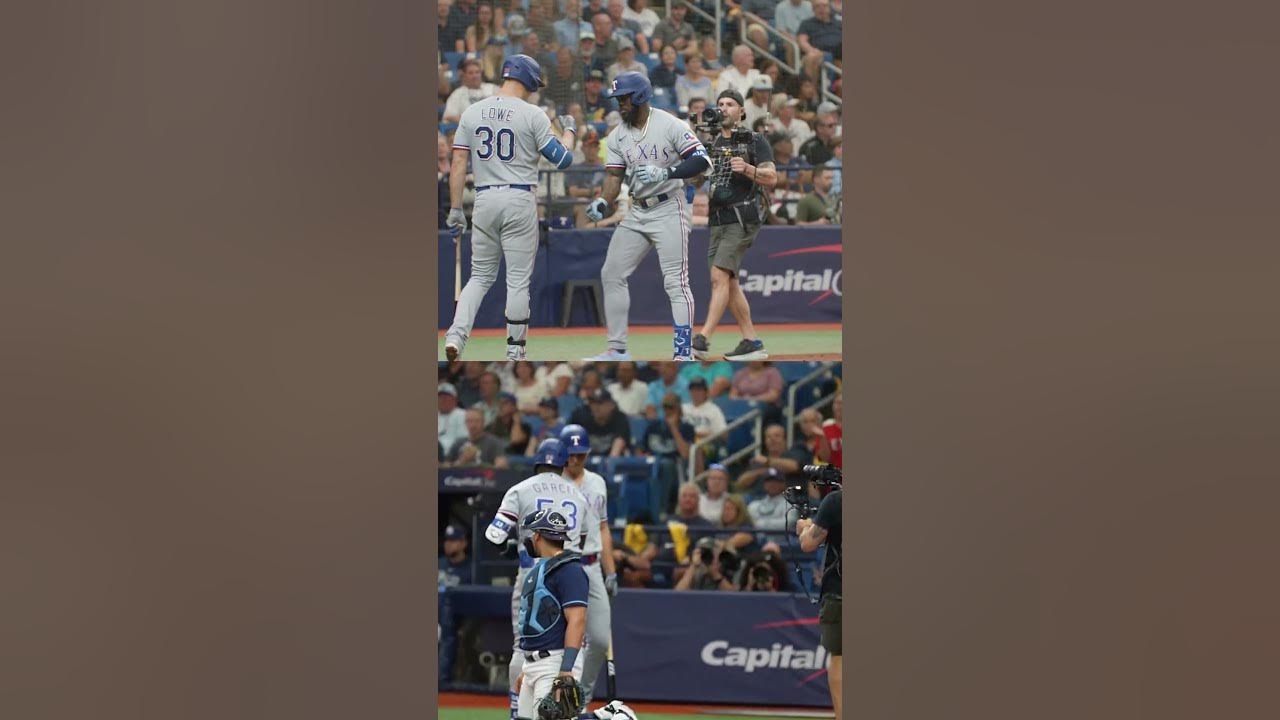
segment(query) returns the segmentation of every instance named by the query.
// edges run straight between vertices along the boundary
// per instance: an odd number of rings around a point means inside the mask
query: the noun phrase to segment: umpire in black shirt
[[[825,552],[820,593],[820,607],[819,622],[822,646],[832,655],[828,677],[836,718],[842,717],[842,698],[841,675],[842,666],[841,621],[842,541],[841,514],[842,489],[836,489],[823,499],[814,518],[797,520],[796,529],[803,552],[812,552],[825,543],[827,547]]]
[[[726,308],[738,322],[743,338],[736,348],[723,356],[730,361],[764,360],[768,357],[763,343],[756,334],[751,318],[749,305],[738,280],[738,274],[744,255],[753,243],[767,215],[765,189],[774,188],[777,178],[771,147],[763,135],[739,129],[745,111],[743,97],[736,90],[726,89],[717,97],[717,107],[723,115],[720,131],[707,151],[713,163],[710,173],[709,206],[710,245],[709,258],[712,292],[706,318],[701,331],[692,340],[693,354],[700,359],[710,359],[709,342]]]

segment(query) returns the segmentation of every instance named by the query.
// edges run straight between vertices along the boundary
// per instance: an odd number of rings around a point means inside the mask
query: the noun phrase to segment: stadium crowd
[[[780,178],[770,197],[769,224],[840,224],[842,211],[841,77],[838,72],[823,72],[824,64],[841,68],[842,1],[833,0],[723,0],[719,44],[713,23],[689,6],[715,16],[717,0],[674,1],[668,13],[665,4],[639,0],[441,0],[438,14],[440,113],[438,138],[440,211],[439,228],[444,228],[452,136],[458,118],[469,105],[494,93],[504,57],[521,52],[538,60],[548,85],[529,100],[545,108],[549,118],[572,114],[581,130],[570,169],[558,172],[545,160],[539,211],[543,219],[559,227],[614,226],[626,215],[626,201],[619,202],[612,216],[590,225],[583,208],[601,185],[608,131],[622,121],[615,101],[603,95],[610,81],[623,71],[646,73],[655,89],[653,104],[696,126],[702,110],[725,88],[735,88],[746,99],[744,124],[765,135],[773,151]],[[692,198],[695,224],[706,225],[706,188],[697,190]],[[468,188],[465,204],[470,205],[474,194]],[[755,51],[743,39],[766,51]]]
[[[796,590],[785,564],[795,559],[811,570],[822,567],[813,553],[799,553],[792,531],[798,514],[783,498],[786,488],[800,484],[805,464],[843,464],[839,369],[820,380],[794,417],[794,442],[788,446],[784,391],[788,383],[776,365],[766,362],[631,363],[521,362],[457,362],[439,367],[438,457],[443,466],[483,466],[532,471],[524,462],[544,438],[557,436],[566,423],[581,424],[589,434],[593,459],[652,458],[656,471],[645,481],[653,504],[627,508],[625,517],[613,517],[614,553],[622,586],[767,591]],[[737,400],[754,400],[765,418],[761,445],[737,461],[721,463],[733,448],[725,432],[728,425],[721,406]],[[471,582],[466,547],[468,531],[461,525],[448,526],[441,564],[442,584]],[[696,441],[710,441],[694,457],[698,472],[690,478],[686,469]],[[826,416],[810,401],[834,395]],[[812,370],[807,364],[795,363],[797,369]]]

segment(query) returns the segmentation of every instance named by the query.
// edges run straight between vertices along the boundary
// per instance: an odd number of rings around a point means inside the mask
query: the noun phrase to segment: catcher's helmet
[[[613,81],[609,90],[604,93],[605,97],[615,98],[625,95],[632,95],[632,104],[639,105],[648,103],[653,95],[652,85],[647,77],[641,73],[632,71],[619,74]]]
[[[569,523],[564,515],[549,508],[543,508],[527,515],[521,524],[523,530],[537,533],[554,540],[561,542],[568,542]]]
[[[504,62],[501,73],[502,78],[518,80],[529,92],[535,92],[541,87],[546,86],[539,63],[532,57],[522,54],[518,54],[508,57]]]
[[[588,434],[583,426],[576,424],[571,424],[564,427],[561,431],[559,437],[568,455],[581,455],[590,453],[590,447]]]
[[[550,465],[562,469],[566,463],[568,454],[565,449],[564,445],[558,438],[547,438],[540,443],[535,453],[534,460],[535,467],[539,465]]]

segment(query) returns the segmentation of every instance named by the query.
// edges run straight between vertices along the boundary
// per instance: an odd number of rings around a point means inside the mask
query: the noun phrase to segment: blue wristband
[[[565,648],[560,671],[563,672],[571,672],[580,650],[579,648]]]

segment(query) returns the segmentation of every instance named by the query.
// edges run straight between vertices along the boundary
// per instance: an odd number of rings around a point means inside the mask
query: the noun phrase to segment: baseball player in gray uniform
[[[524,359],[530,309],[529,290],[539,236],[535,193],[538,183],[538,158],[540,154],[562,170],[570,166],[576,132],[573,117],[561,115],[562,137],[555,137],[545,111],[527,102],[529,95],[545,85],[539,64],[527,55],[513,55],[504,61],[501,86],[494,95],[471,105],[463,112],[454,137],[447,224],[457,240],[467,226],[462,204],[468,159],[471,163],[476,193],[472,222],[472,274],[459,296],[453,322],[446,335],[445,352],[449,361],[461,358],[481,302],[496,279],[501,258],[505,256],[507,292],[505,313],[507,325],[507,359]]]
[[[588,433],[581,425],[571,424],[561,430],[559,438],[567,453],[566,464],[563,475],[578,487],[594,510],[599,521],[586,528],[586,538],[581,551],[590,586],[584,651],[579,659],[582,663],[580,676],[584,689],[584,698],[589,704],[610,643],[611,617],[610,598],[616,595],[618,586],[613,556],[612,537],[608,526],[607,489],[604,478],[586,468],[586,460],[591,451]]]
[[[511,719],[517,718],[519,695],[515,687],[523,664],[523,653],[518,649],[520,591],[529,570],[536,564],[537,558],[531,557],[522,544],[532,535],[519,525],[521,519],[538,510],[548,507],[563,515],[569,522],[569,542],[565,547],[577,550],[585,545],[589,528],[598,527],[599,523],[595,508],[576,485],[561,475],[567,460],[567,452],[559,438],[548,438],[539,445],[534,457],[535,474],[511,487],[505,494],[495,516],[485,531],[486,539],[496,545],[505,547],[513,539],[518,548],[519,566],[512,597],[513,652],[509,670],[509,683]],[[583,558],[583,565],[589,576],[595,571]],[[581,664],[575,668],[575,676],[581,677]]]
[[[586,215],[597,222],[610,213],[626,176],[631,193],[631,208],[612,236],[602,272],[608,343],[606,351],[587,360],[606,361],[631,360],[627,347],[630,298],[627,280],[652,247],[656,249],[672,311],[674,331],[674,359],[693,361],[691,326],[694,315],[694,302],[688,278],[688,240],[691,224],[691,209],[685,199],[683,180],[695,178],[712,168],[704,147],[686,124],[665,111],[649,107],[653,90],[647,77],[635,71],[617,75],[607,96],[616,98],[624,121],[607,135],[606,173],[601,195],[588,205]]]

